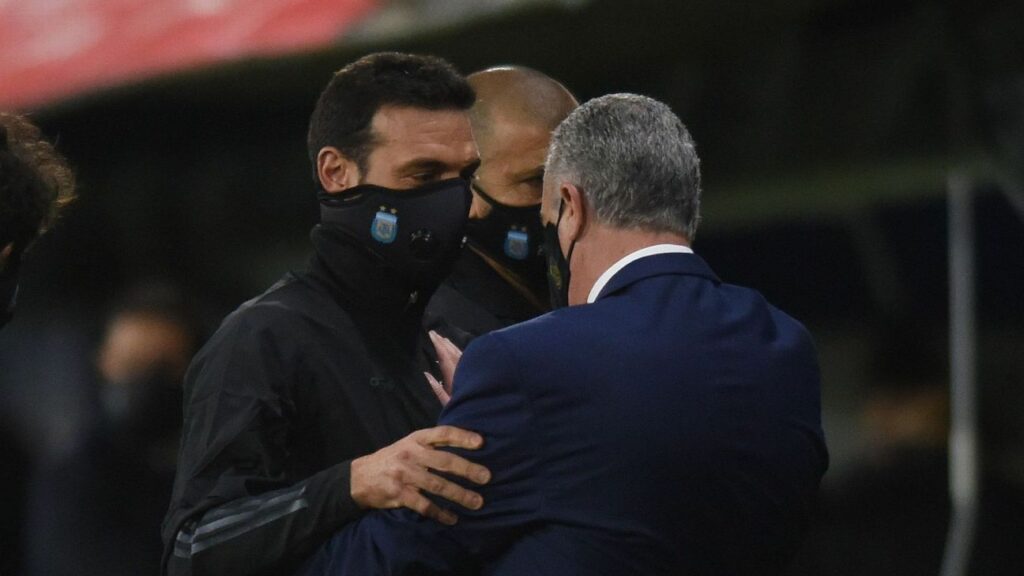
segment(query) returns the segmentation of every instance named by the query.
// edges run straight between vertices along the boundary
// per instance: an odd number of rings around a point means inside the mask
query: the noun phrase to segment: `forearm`
[[[349,486],[350,462],[346,461],[319,473],[293,486],[231,501],[207,510],[179,526],[169,551],[165,573],[169,575],[243,575],[287,572],[296,568],[312,550],[326,540],[333,532],[361,515],[362,511],[351,499]]]

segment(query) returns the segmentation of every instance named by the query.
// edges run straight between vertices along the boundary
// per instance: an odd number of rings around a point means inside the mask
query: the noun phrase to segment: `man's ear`
[[[559,191],[563,205],[562,224],[560,228],[564,233],[569,241],[579,240],[584,231],[587,219],[585,202],[581,190],[573,184],[566,182],[560,185]]]
[[[317,176],[323,190],[331,194],[339,193],[358,185],[361,176],[358,167],[355,162],[348,158],[336,148],[328,146],[321,149],[317,156]]]

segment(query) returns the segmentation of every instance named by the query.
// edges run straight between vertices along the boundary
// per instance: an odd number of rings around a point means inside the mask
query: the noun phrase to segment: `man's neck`
[[[569,300],[571,305],[586,303],[589,293],[600,276],[622,258],[639,250],[652,246],[663,244],[671,244],[689,246],[689,241],[684,235],[668,232],[651,232],[642,230],[614,228],[602,225],[592,225],[585,235],[576,245],[571,264],[571,282]]]

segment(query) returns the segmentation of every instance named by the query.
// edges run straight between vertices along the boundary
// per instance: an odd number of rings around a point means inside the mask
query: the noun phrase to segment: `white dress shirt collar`
[[[622,258],[605,271],[598,279],[593,286],[587,299],[588,304],[595,302],[603,289],[612,278],[616,274],[629,264],[635,261],[645,257],[661,254],[675,253],[692,254],[693,250],[688,246],[676,244],[659,244],[646,247],[631,253]]]

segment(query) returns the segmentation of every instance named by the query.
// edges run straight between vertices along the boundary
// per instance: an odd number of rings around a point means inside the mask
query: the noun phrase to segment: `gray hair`
[[[683,124],[667,105],[648,97],[631,94],[612,94],[588,101],[570,114],[553,133],[546,164],[546,177],[565,179],[579,187],[601,223],[620,228],[638,228],[656,232],[672,232],[682,234],[692,241],[698,224],[701,187],[699,161],[692,138]]]

